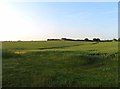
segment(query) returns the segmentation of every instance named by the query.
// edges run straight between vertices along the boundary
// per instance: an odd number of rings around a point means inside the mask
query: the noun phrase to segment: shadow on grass
[[[78,65],[85,66],[89,65],[90,66],[96,66],[98,67],[104,65],[109,62],[112,61],[113,61],[114,58],[117,58],[118,54],[116,53],[111,54],[103,53],[87,53],[83,52],[71,51],[46,51],[42,52],[34,52],[30,54],[33,55],[31,54],[36,55],[40,55],[46,59],[46,60],[57,61],[58,63],[62,62],[60,63],[66,63],[71,66],[71,65],[78,66]]]
[[[41,61],[45,61],[47,63],[51,61],[52,62],[57,62],[59,65],[59,63],[68,64],[65,66],[71,66],[72,64],[72,68],[74,66],[94,66],[99,67],[106,64],[107,63],[111,61],[113,61],[114,58],[118,58],[117,57],[118,54],[116,53],[112,54],[100,53],[87,53],[83,52],[71,51],[48,51],[32,52],[24,54],[17,54],[12,51],[6,50],[4,50],[2,54],[3,59],[14,58],[26,58],[28,57],[29,59],[34,58],[41,59]]]
[[[111,54],[107,54],[93,53],[88,53],[73,51],[50,51],[32,52],[24,54],[18,55],[11,51],[5,51],[4,49],[3,53],[3,57],[6,58],[5,62],[4,60],[3,63],[3,70],[4,68],[3,75],[3,85],[4,87],[11,86],[25,86],[40,87],[38,86],[47,87],[64,87],[81,86],[85,87],[94,86],[115,86],[116,82],[114,81],[115,79],[116,78],[113,70],[114,66],[111,66],[112,62],[110,61],[112,61]],[[107,66],[112,69],[109,71],[101,71],[106,68],[107,67],[103,65],[107,65]],[[8,60],[6,59],[8,58],[15,59],[13,60]],[[117,53],[112,54],[114,58]],[[112,79],[111,77],[111,73],[113,77]],[[97,70],[100,68],[101,70]],[[110,64],[106,63],[109,62]],[[107,75],[107,77],[104,76]]]
[[[37,48],[41,50],[50,49],[57,49],[69,47],[78,46],[79,46],[83,44],[79,44],[77,45],[73,45],[67,46],[63,46],[51,47],[39,48]]]

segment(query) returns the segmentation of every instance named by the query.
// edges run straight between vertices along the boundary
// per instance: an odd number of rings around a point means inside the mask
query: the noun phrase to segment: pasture
[[[3,87],[117,87],[118,85],[118,42],[89,42],[69,41],[27,41],[23,42],[3,42],[2,45],[2,62],[3,74],[2,78],[3,78],[2,83]]]

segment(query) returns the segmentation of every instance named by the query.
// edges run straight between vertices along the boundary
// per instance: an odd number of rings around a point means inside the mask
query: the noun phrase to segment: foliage
[[[99,42],[101,40],[98,38],[93,38],[93,41],[95,41]]]

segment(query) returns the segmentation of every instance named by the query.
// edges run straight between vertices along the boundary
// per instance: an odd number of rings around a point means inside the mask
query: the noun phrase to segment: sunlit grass
[[[16,51],[15,54],[24,54],[28,52],[22,51]]]
[[[96,44],[93,42],[69,42],[63,41],[65,42],[59,41],[54,42],[56,41],[50,42],[4,42],[3,45],[3,86],[6,87],[62,87],[113,87],[117,87],[118,85],[118,47],[118,43],[116,42],[100,42]]]

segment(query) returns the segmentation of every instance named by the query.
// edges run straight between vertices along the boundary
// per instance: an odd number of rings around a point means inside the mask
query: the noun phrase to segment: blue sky
[[[7,8],[6,9],[2,10],[4,14],[3,16],[0,16],[6,22],[1,22],[4,29],[5,30],[1,32],[9,36],[5,36],[1,39],[0,40],[44,40],[50,38],[61,38],[63,37],[77,39],[83,39],[87,37],[87,38],[92,39],[96,37],[102,39],[110,39],[117,38],[118,36],[118,3],[116,2],[68,2],[43,2],[21,2],[17,3],[10,3],[3,6],[3,8]],[[8,32],[7,34],[5,33]]]

